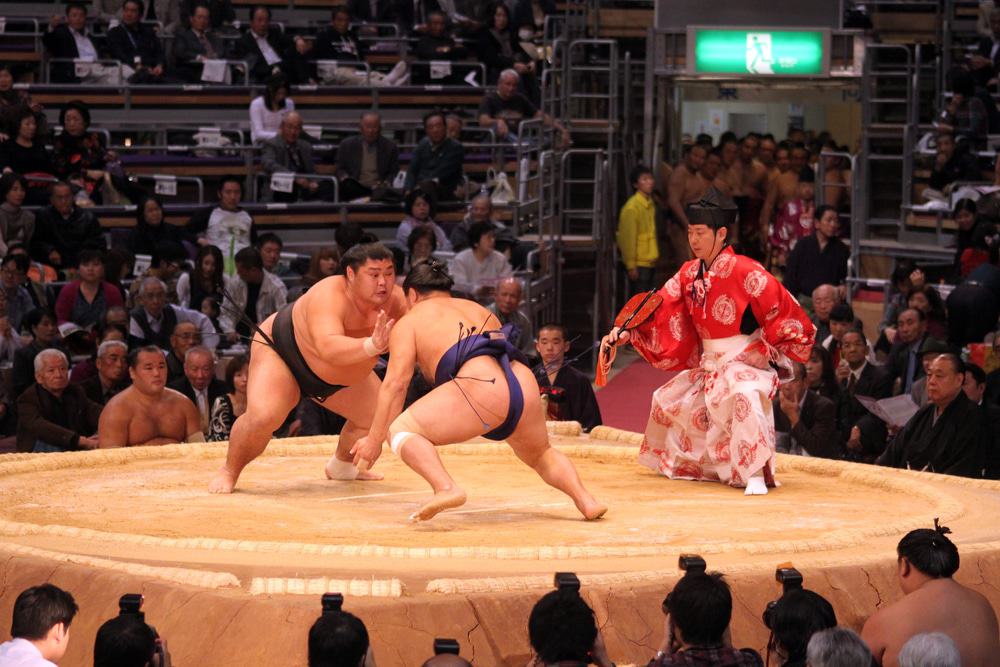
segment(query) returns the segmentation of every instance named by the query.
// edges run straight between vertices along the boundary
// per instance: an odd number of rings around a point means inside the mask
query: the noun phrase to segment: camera
[[[678,568],[685,572],[685,576],[688,574],[704,574],[708,568],[706,562],[701,556],[694,554],[683,554],[679,557]]]
[[[554,579],[554,586],[561,591],[565,590],[579,592],[581,585],[579,579],[575,573],[567,572],[556,572]]]
[[[339,612],[342,610],[344,598],[341,593],[324,593],[321,599],[322,611],[323,615]]]
[[[145,597],[141,594],[124,594],[119,599],[119,616],[136,616],[141,622],[145,623],[145,616],[142,607]],[[155,655],[158,656],[158,662],[153,664],[165,665],[165,650],[162,642],[160,642],[160,636],[155,628],[151,625],[147,624],[152,631],[157,640],[155,651]]]
[[[801,573],[793,567],[778,567],[775,572],[775,580],[782,584],[782,597],[790,591],[803,588],[803,577]],[[780,600],[780,599],[770,601],[765,608],[762,617],[763,622],[768,629],[772,630],[774,611]]]
[[[459,655],[460,651],[460,647],[459,643],[456,639],[448,638],[435,638],[433,644],[434,654],[437,655],[448,654]]]

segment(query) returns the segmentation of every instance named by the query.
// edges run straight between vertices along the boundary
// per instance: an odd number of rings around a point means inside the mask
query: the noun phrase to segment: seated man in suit
[[[287,66],[285,62],[289,51],[295,48],[293,42],[276,26],[271,25],[271,10],[265,6],[255,6],[250,9],[250,29],[240,37],[236,44],[235,50],[237,58],[249,61],[250,77],[254,83],[264,83],[273,73],[284,72],[292,78],[286,70]]]
[[[843,446],[841,437],[837,429],[836,413],[837,409],[833,401],[807,388],[805,365],[797,362],[793,364],[794,377],[780,386],[778,409],[774,410],[775,431],[786,437],[778,437],[778,451],[785,451],[791,454],[836,459],[843,458]]]
[[[898,381],[898,389],[894,387],[894,393],[912,393],[913,383],[924,375],[924,370],[919,358],[919,351],[922,346],[927,335],[927,323],[926,316],[921,310],[909,308],[900,312],[897,318],[897,337],[890,350],[886,366],[892,376],[894,381]]]
[[[201,333],[196,324],[192,322],[178,321],[174,327],[169,339],[170,347],[166,354],[166,358],[168,373],[168,384],[183,379],[184,375],[184,361],[187,351],[196,346],[201,345],[202,340]]]
[[[988,479],[1000,479],[1000,407],[988,400],[984,400],[986,392],[986,375],[982,368],[975,364],[966,364],[965,381],[963,385],[963,391],[970,400],[980,406],[986,417],[989,430],[989,438],[986,456],[984,476]]]
[[[107,42],[112,58],[135,71],[129,78],[129,82],[137,84],[164,84],[177,82],[166,74],[165,54],[159,38],[153,28],[142,23],[140,18],[145,8],[144,0],[125,0],[122,6],[121,23],[108,31]]]
[[[36,383],[30,386],[18,399],[17,449],[21,452],[57,452],[81,449],[92,449],[98,447],[98,439],[95,435],[102,409],[100,405],[89,400],[80,385],[70,385],[68,360],[62,351],[50,348],[40,352],[35,358],[34,363]]]
[[[865,396],[880,400],[892,396],[893,378],[883,367],[868,362],[869,346],[863,334],[856,330],[850,330],[843,334],[841,341],[842,360],[834,372],[841,389],[838,416],[839,430],[846,437],[847,456],[850,460],[870,462],[882,453],[885,446],[887,430],[885,423],[866,409],[855,397]]]
[[[226,47],[221,37],[210,29],[210,16],[208,7],[200,2],[194,5],[190,20],[190,27],[179,30],[175,36],[173,51],[178,74],[187,81],[195,83],[201,80],[204,60],[226,59]]]
[[[202,432],[207,436],[209,427],[211,407],[218,396],[226,393],[226,385],[215,376],[216,359],[211,350],[201,346],[196,346],[189,349],[185,355],[184,364],[184,376],[168,384],[168,387],[183,394],[192,401],[198,410]]]
[[[261,162],[262,171],[270,176],[278,172],[292,172],[298,174],[315,174],[316,170],[313,159],[311,144],[300,138],[302,130],[302,117],[295,111],[286,114],[282,119],[278,135],[264,142],[262,147]],[[265,200],[280,202],[294,202],[306,199],[331,199],[328,187],[321,187],[321,182],[302,176],[295,176],[291,192],[281,192],[273,190],[270,180],[265,187]]]
[[[48,28],[41,39],[53,59],[71,59],[87,61],[97,61],[101,56],[86,27],[87,7],[84,3],[70,2],[66,7],[64,20],[57,16],[53,16]],[[74,62],[52,63],[50,72],[52,83],[81,83],[81,78],[77,76]]]
[[[103,406],[115,395],[128,386],[127,362],[128,348],[124,342],[117,340],[107,340],[99,346],[95,362],[97,374],[79,384],[90,400]]]
[[[379,186],[391,186],[392,182],[399,170],[398,155],[398,147],[394,141],[382,136],[381,116],[376,112],[364,112],[361,117],[359,125],[359,134],[343,140],[337,148],[335,160],[336,174],[340,182],[340,200],[345,201],[372,195],[373,189]]]
[[[406,192],[419,188],[425,191],[434,193],[439,201],[455,199],[456,188],[462,180],[465,151],[461,143],[447,137],[445,115],[439,111],[432,111],[424,116],[425,137],[418,143],[407,172],[404,188]]]

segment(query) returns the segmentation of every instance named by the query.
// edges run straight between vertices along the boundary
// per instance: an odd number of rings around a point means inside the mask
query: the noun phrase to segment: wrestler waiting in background
[[[355,465],[373,464],[381,454],[384,441],[389,440],[392,451],[433,486],[434,497],[410,518],[427,521],[441,511],[464,504],[467,496],[446,471],[434,447],[482,436],[492,440],[505,440],[519,458],[534,469],[545,482],[569,495],[587,520],[601,518],[607,510],[584,487],[571,461],[549,445],[538,385],[519,351],[509,342],[496,316],[475,302],[450,297],[453,281],[444,262],[430,257],[415,264],[402,285],[412,310],[394,326],[390,337],[388,366],[369,434],[358,440],[352,450]],[[403,403],[416,364],[435,388],[402,412]]]
[[[407,310],[401,289],[396,285],[392,252],[377,242],[353,247],[341,259],[344,275],[331,276],[312,286],[305,294],[263,322],[252,340],[246,410],[233,425],[226,462],[211,481],[209,491],[216,493],[230,493],[244,467],[263,452],[273,434],[304,395],[349,420],[341,432],[337,451],[326,465],[327,478],[342,480],[381,478],[353,467],[349,451],[356,439],[368,431],[380,382],[372,370],[380,354],[385,352],[392,323]]]
[[[746,495],[765,494],[774,483],[775,433],[771,405],[780,377],[770,364],[777,363],[785,378],[791,377],[790,361],[807,361],[816,330],[796,300],[756,261],[734,253],[727,243],[728,229],[736,216],[736,204],[717,191],[711,189],[699,203],[688,208],[688,237],[694,257],[655,294],[663,301],[650,317],[629,331],[612,330],[602,342],[602,363],[610,364],[614,354],[606,355],[603,350],[627,340],[657,369],[682,371],[653,394],[651,414],[640,451],[640,462],[673,479],[720,481],[735,487],[746,487]]]

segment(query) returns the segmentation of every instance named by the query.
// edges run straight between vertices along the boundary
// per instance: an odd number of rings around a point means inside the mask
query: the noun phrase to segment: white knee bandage
[[[400,456],[400,452],[405,441],[410,436],[414,434],[404,431],[400,431],[393,436],[390,443],[391,450],[396,456]]]
[[[327,471],[331,479],[340,480],[355,480],[358,475],[358,468],[350,462],[342,461],[333,456],[327,465]]]

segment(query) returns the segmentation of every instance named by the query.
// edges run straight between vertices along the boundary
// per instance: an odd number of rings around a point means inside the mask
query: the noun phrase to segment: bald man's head
[[[424,662],[422,667],[471,667],[471,663],[457,655],[451,654],[441,654],[433,657]]]
[[[521,283],[517,278],[509,277],[501,280],[498,285],[495,296],[495,301],[497,309],[503,316],[509,316],[515,312],[520,304],[522,299],[522,287]]]
[[[292,144],[298,141],[302,130],[302,120],[301,116],[298,112],[292,111],[283,116],[281,124],[281,133],[282,137],[287,143]]]

